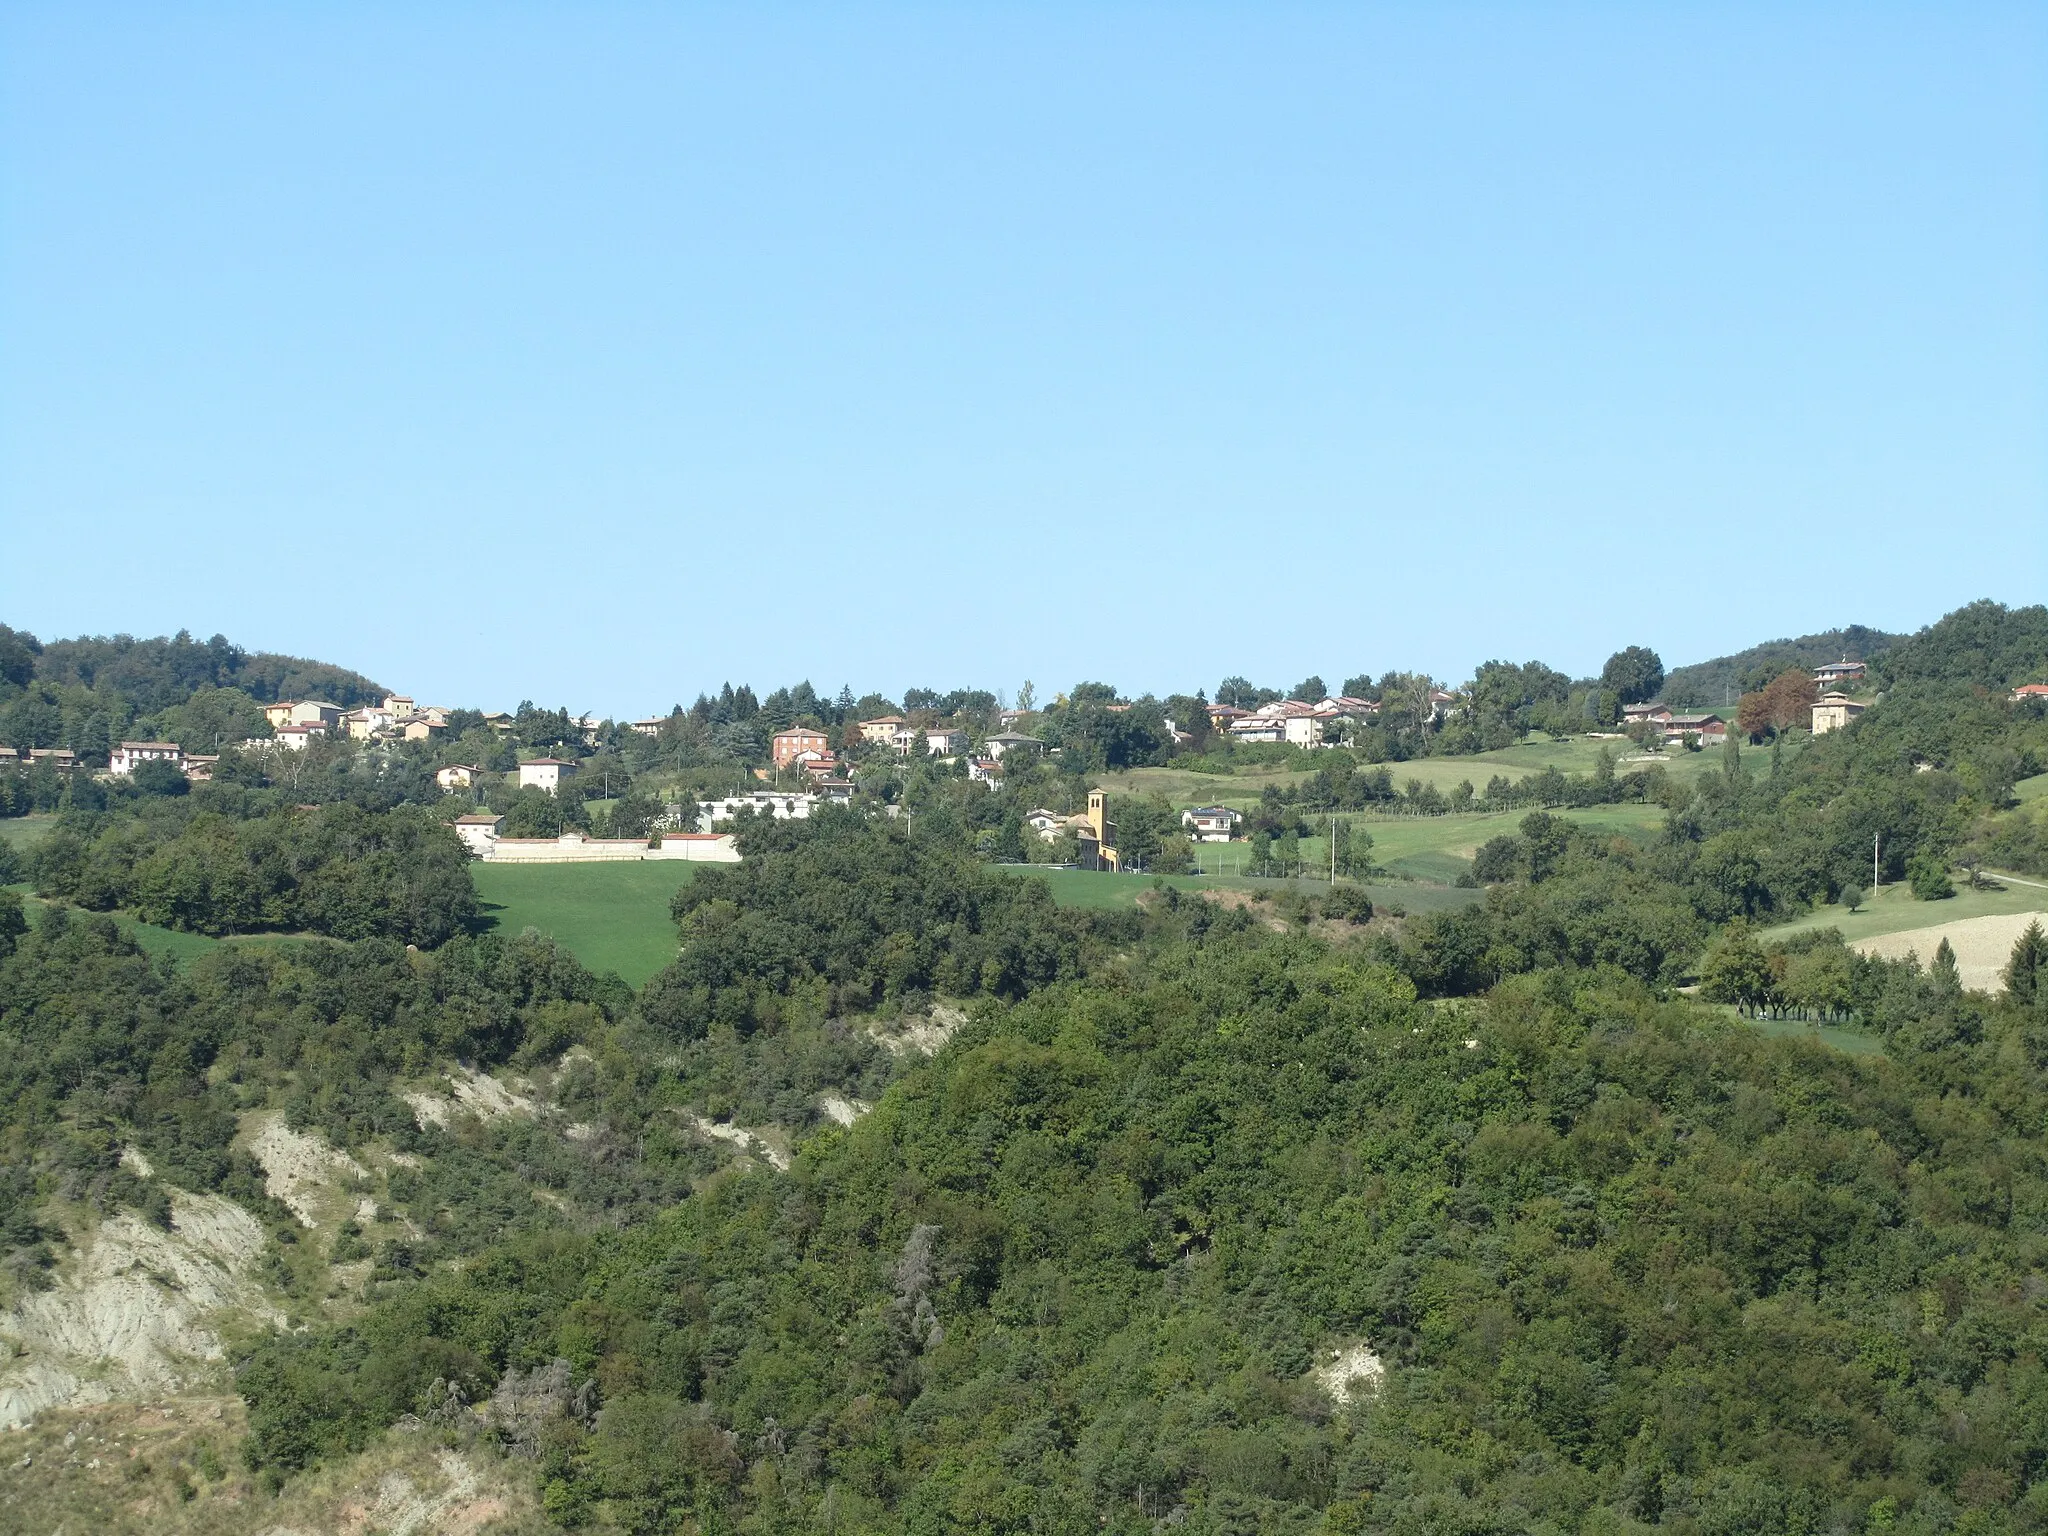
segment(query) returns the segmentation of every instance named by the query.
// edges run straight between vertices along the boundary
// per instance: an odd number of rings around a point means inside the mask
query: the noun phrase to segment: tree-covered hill
[[[177,729],[176,713],[197,698],[209,701],[205,721],[192,720],[188,750],[212,749],[215,724],[248,735],[262,726],[260,713],[251,719],[248,704],[315,697],[348,707],[383,698],[386,690],[361,674],[332,664],[277,654],[246,651],[219,635],[201,643],[182,630],[176,636],[141,639],[126,635],[87,637],[41,642],[34,635],[0,625],[0,743],[17,747],[69,747],[89,757],[101,756],[140,722],[156,729]]]
[[[556,1520],[603,1531],[1137,1532],[1647,1530],[1743,1532],[1909,1529],[2038,1529],[2045,1502],[2048,1181],[2038,1144],[2048,1017],[1924,987],[1878,1063],[1768,1038],[1606,972],[1555,971],[1503,987],[1482,1004],[1431,1009],[1397,972],[1190,902],[1162,909],[1110,970],[1010,1007],[993,1004],[854,1129],[815,1138],[787,1177],[764,1169],[718,1184],[622,1240],[525,1242],[401,1292],[338,1331],[277,1338],[243,1366],[257,1454],[288,1466],[355,1444],[459,1382],[468,1401],[555,1360],[597,1385],[587,1412],[560,1414],[541,1433],[536,1470]],[[1340,1351],[1364,1348],[1385,1374],[1339,1403],[1314,1374]]]
[[[1743,693],[1754,690],[1788,668],[1808,669],[1843,659],[1869,661],[1906,637],[1856,625],[1790,639],[1768,641],[1733,654],[1674,668],[1665,679],[1660,698],[1675,708],[1726,709]]]

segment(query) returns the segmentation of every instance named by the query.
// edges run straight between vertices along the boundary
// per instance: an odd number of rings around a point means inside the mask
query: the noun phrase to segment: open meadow
[[[1340,818],[1373,837],[1373,864],[1402,879],[1448,885],[1470,870],[1474,854],[1489,838],[1514,832],[1527,811],[1411,816],[1344,813]],[[1555,811],[1551,813],[1588,829],[1648,841],[1662,829],[1665,813],[1655,805],[1624,804]],[[1239,873],[1251,856],[1248,842],[1200,845],[1196,854],[1204,870],[1229,876]],[[1328,865],[1328,836],[1313,835],[1301,839],[1301,863],[1308,872]],[[1328,818],[1310,818],[1311,824],[1327,822]]]
[[[1160,883],[1184,891],[1232,890],[1280,892],[1294,888],[1318,895],[1330,889],[1326,881],[1313,879],[1270,879],[1230,875],[1218,876],[1115,874],[1075,869],[1031,869],[1012,866],[1009,871],[1021,877],[1041,879],[1050,886],[1056,903],[1065,907],[1100,910],[1135,906],[1142,895]],[[1482,891],[1416,883],[1367,883],[1360,886],[1377,906],[1396,906],[1412,913],[1431,912],[1470,904],[1484,898]]]
[[[693,878],[696,868],[686,863],[625,861],[588,864],[517,865],[476,863],[471,868],[486,923],[507,937],[531,927],[553,936],[594,972],[614,971],[636,988],[669,963],[677,951],[676,928],[670,916],[670,902],[676,890]]]
[[[1759,934],[1766,941],[1810,929],[1832,927],[1840,930],[1846,943],[1921,930],[1968,919],[2029,913],[2048,913],[2048,887],[1993,880],[1989,884],[2000,888],[1970,889],[1958,873],[1955,897],[1932,902],[1916,900],[1904,883],[1890,885],[1866,898],[1865,904],[1854,914],[1839,906],[1825,907]]]
[[[1561,742],[1534,736],[1512,748],[1466,756],[1423,758],[1385,764],[1398,790],[1414,780],[1447,794],[1463,780],[1482,792],[1491,776],[1517,781],[1553,767],[1565,774],[1591,773],[1603,748],[1615,754],[1619,772],[1637,771],[1647,764],[1628,760],[1638,755],[1629,741],[1574,737]],[[1308,779],[1316,768],[1312,754],[1303,753],[1301,768],[1251,770],[1238,774],[1198,773],[1172,767],[1140,768],[1102,776],[1098,781],[1114,794],[1163,795],[1178,809],[1200,804],[1221,804],[1243,809],[1255,804],[1266,786],[1288,787]],[[1675,750],[1658,756],[1667,772],[1682,780],[1721,766],[1720,751],[1687,752]],[[1744,766],[1751,774],[1768,771],[1769,750],[1745,749]]]

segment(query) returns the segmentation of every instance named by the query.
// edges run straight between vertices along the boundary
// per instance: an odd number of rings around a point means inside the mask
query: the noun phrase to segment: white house
[[[1029,812],[1023,818],[1025,824],[1043,840],[1049,842],[1054,841],[1067,819],[1040,807]]]
[[[266,718],[275,729],[290,725],[304,725],[313,724],[338,729],[344,712],[339,705],[315,700],[281,701],[265,706]]]
[[[984,748],[990,757],[999,759],[1012,749],[1039,750],[1045,745],[1039,738],[1011,732],[1005,732],[985,737]]]
[[[658,736],[669,717],[651,717],[631,722],[629,728],[635,733],[650,737]]]
[[[580,765],[575,761],[555,758],[543,758],[519,763],[519,787],[538,787],[551,794],[557,793],[562,780],[577,773]]]
[[[183,749],[176,743],[124,741],[110,755],[109,772],[119,775],[131,774],[141,763],[149,761],[163,761],[182,769],[184,761]]]
[[[458,836],[472,855],[481,858],[488,857],[499,837],[504,818],[496,814],[476,813],[457,818],[453,825]]]
[[[1227,842],[1234,836],[1236,827],[1243,821],[1242,814],[1232,808],[1221,806],[1208,806],[1188,809],[1182,813],[1181,822],[1193,840],[1201,842]]]
[[[1230,736],[1236,741],[1250,743],[1279,743],[1288,740],[1287,722],[1283,717],[1251,715],[1233,721],[1228,728]]]
[[[1861,661],[1849,661],[1845,656],[1839,663],[1824,664],[1814,669],[1814,680],[1824,687],[1862,679],[1867,673],[1867,664]]]
[[[325,723],[301,723],[282,726],[275,731],[274,741],[276,745],[291,750],[302,750],[311,740],[326,736],[329,728]]]
[[[969,739],[968,732],[963,728],[952,726],[937,726],[925,729],[923,736],[928,756],[951,756],[965,750]]]
[[[968,776],[971,781],[987,783],[991,789],[995,788],[1002,775],[1002,766],[996,758],[976,756],[968,758]]]
[[[472,787],[478,774],[484,771],[479,767],[472,765],[452,765],[441,768],[435,775],[437,784],[444,790],[452,790]]]
[[[1323,744],[1324,721],[1314,713],[1287,716],[1284,720],[1284,738],[1292,744],[1303,747],[1317,747]]]

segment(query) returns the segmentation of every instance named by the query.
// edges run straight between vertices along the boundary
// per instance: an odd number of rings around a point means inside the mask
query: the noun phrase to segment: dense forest
[[[1189,1531],[1826,1530],[1905,1520],[1909,1529],[2035,1529],[2048,1512],[2028,1490],[2044,1466],[2041,1271],[2048,1190],[2039,1149],[2048,1014],[1893,965],[1880,1061],[1762,1037],[1606,965],[1564,962],[1436,1007],[1371,950],[1172,897],[1074,934],[1075,971],[1008,1000],[992,989],[939,1057],[902,1075],[871,1116],[808,1140],[790,1173],[741,1173],[618,1238],[535,1232],[455,1271],[396,1286],[354,1324],[266,1342],[241,1367],[258,1456],[284,1469],[360,1444],[401,1415],[485,1400],[504,1379],[554,1369],[591,1390],[548,1413],[528,1445],[552,1516],[570,1528],[903,1531]],[[601,1038],[682,1037],[676,1069],[718,1037],[828,1026],[834,1006],[864,1007],[876,977],[830,1000],[846,934],[793,923],[811,899],[796,862],[685,909],[685,959]],[[781,932],[778,998],[816,997],[826,1020],[752,1005],[709,1031],[645,1018],[645,1001],[760,950],[744,920]],[[972,868],[913,858],[854,883],[849,906],[972,909]],[[1364,1346],[1384,1378],[1345,1405],[1315,1385],[1332,1352]],[[935,939],[940,961],[981,951],[975,923]],[[848,842],[900,834],[849,825],[812,834]],[[728,902],[737,921],[690,927],[699,913]]]
[[[1656,766],[1491,782],[1439,807],[1363,751],[1333,751],[1249,818],[1269,849],[1330,814],[1516,811],[1473,859],[1474,904],[1427,915],[1377,913],[1347,885],[1216,902],[1159,884],[1137,909],[1065,910],[1025,871],[1024,809],[1074,806],[1092,768],[1148,739],[1155,710],[1084,683],[1041,717],[1063,750],[992,791],[922,760],[864,777],[861,801],[799,822],[740,818],[741,864],[707,867],[675,897],[676,960],[636,992],[539,935],[480,935],[464,861],[424,750],[308,749],[288,781],[230,754],[213,782],[60,783],[53,822],[16,868],[44,898],[35,923],[0,889],[0,1278],[19,1295],[50,1284],[71,1212],[129,1208],[168,1223],[167,1185],[241,1201],[265,1226],[264,1274],[301,1324],[235,1344],[250,1464],[277,1485],[403,1431],[512,1458],[559,1529],[642,1532],[2048,1532],[2048,940],[2023,938],[1997,994],[1965,991],[1946,951],[1927,965],[1855,954],[1828,927],[1774,940],[1768,924],[1858,897],[1871,868],[1936,903],[1976,864],[2040,869],[2044,807],[2013,789],[2048,766],[2048,711],[2010,693],[2048,668],[2048,611],[1984,604],[1878,652],[1879,699],[1844,732],[1743,746],[1684,779]],[[732,688],[632,743],[589,739],[565,711],[520,710],[516,744],[557,743],[617,778],[609,816],[657,814],[647,782],[698,754],[705,789],[770,705]],[[272,1197],[237,1133],[256,1110],[390,1169],[388,1207],[315,1241]],[[495,1119],[424,1117],[421,1084],[498,1071],[537,1107]],[[105,912],[208,933],[286,933],[177,964],[149,959]],[[1485,675],[1499,720],[1559,703],[1548,669],[1495,663]],[[1179,832],[1164,801],[1116,799],[1129,844],[1170,869]],[[1648,840],[1595,833],[1559,811],[1623,802],[1658,808]],[[1655,692],[1655,657],[1619,652],[1599,699]],[[1863,1054],[1756,1023],[1824,1018]],[[785,689],[773,711],[864,710]],[[919,704],[971,713],[994,699],[923,692]],[[576,788],[550,806],[581,822],[595,809]]]

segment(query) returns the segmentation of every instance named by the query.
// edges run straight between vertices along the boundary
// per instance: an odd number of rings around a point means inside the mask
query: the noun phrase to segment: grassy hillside
[[[1839,906],[1825,907],[1763,934],[1766,939],[1813,929],[1832,927],[1839,929],[1848,943],[1889,934],[1907,932],[1977,917],[2048,911],[2048,888],[2005,883],[2002,889],[1972,890],[1962,883],[1959,875],[1956,896],[1934,902],[1916,900],[1904,884],[1890,885],[1875,893],[1857,913],[1851,914]]]
[[[1615,754],[1624,773],[1644,765],[1624,760],[1636,754],[1628,741],[1578,737],[1559,742],[1543,736],[1499,751],[1463,756],[1435,757],[1385,764],[1398,789],[1414,779],[1446,793],[1465,780],[1481,791],[1495,774],[1514,782],[1553,767],[1566,774],[1591,772],[1603,748]],[[1256,802],[1266,785],[1289,786],[1307,780],[1312,769],[1227,775],[1193,773],[1171,767],[1140,768],[1102,776],[1098,781],[1114,794],[1164,795],[1177,807],[1217,803],[1242,808]],[[1672,752],[1662,758],[1667,772],[1683,780],[1720,767],[1719,752]],[[1752,751],[1744,754],[1745,767],[1753,774],[1767,770],[1769,753]]]
[[[531,865],[475,864],[472,873],[488,924],[509,936],[531,927],[552,936],[593,972],[615,972],[636,988],[675,957],[676,929],[670,915],[670,898],[696,874],[690,863],[621,862],[584,865]]]

